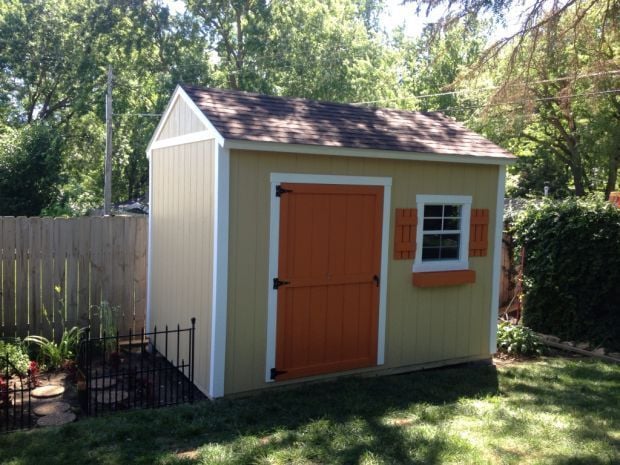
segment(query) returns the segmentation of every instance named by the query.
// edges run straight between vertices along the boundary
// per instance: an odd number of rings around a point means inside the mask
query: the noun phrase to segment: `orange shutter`
[[[488,233],[489,213],[489,209],[471,209],[470,231],[469,246],[469,256],[486,256],[488,248]]]
[[[394,248],[394,259],[414,259],[416,248],[416,229],[418,220],[417,217],[417,209],[413,208],[397,208],[395,211],[395,225]]]

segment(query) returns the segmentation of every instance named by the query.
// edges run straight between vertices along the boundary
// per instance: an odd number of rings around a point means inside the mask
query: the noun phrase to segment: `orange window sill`
[[[412,279],[414,287],[428,288],[435,287],[452,286],[475,283],[476,276],[474,270],[458,270],[454,271],[426,272],[416,272],[412,273]]]

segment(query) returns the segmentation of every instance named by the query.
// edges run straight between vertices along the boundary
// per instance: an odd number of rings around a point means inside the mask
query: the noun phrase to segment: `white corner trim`
[[[268,280],[266,284],[268,289],[267,345],[266,352],[265,381],[271,383],[270,368],[275,367],[276,359],[277,306],[277,291],[272,288],[272,277],[277,276],[278,270],[280,211],[280,200],[275,194],[277,185],[283,182],[302,183],[357,185],[383,186],[383,214],[381,252],[381,275],[379,298],[377,365],[385,364],[386,319],[387,315],[388,263],[391,193],[392,177],[369,177],[303,174],[299,173],[270,173],[270,200],[269,247]]]
[[[160,140],[156,140],[150,147],[150,154],[154,150],[164,148],[197,142],[213,139],[215,138],[211,131],[200,131],[170,138]]]
[[[506,165],[515,163],[517,159],[500,156],[474,156],[394,151],[373,149],[359,149],[355,148],[281,143],[238,140],[225,140],[225,148],[254,151],[278,152],[296,154],[308,154],[332,156],[342,156],[362,158],[392,159],[401,160],[473,164],[496,165]]]
[[[214,164],[214,203],[215,209],[213,221],[214,221],[213,262],[211,339],[209,395],[212,399],[224,396],[227,319],[228,250],[229,206],[230,153],[220,145],[216,145]]]
[[[495,232],[493,250],[493,257],[492,286],[489,331],[489,350],[490,354],[494,354],[497,350],[496,346],[497,340],[497,325],[499,302],[502,246],[505,183],[506,170],[504,166],[500,166],[498,172],[497,190],[495,220]]]
[[[392,182],[391,178],[382,178],[387,180],[384,185],[383,202],[383,217],[382,232],[381,255],[381,265],[379,303],[378,332],[377,365],[383,365],[385,361],[386,327],[387,311],[388,270],[389,240],[390,242],[389,232],[390,228],[391,189]]]
[[[418,222],[416,230],[416,252],[412,269],[413,272],[431,272],[444,271],[465,270],[469,268],[469,240],[471,213],[472,196],[456,195],[416,195]],[[422,257],[424,206],[426,204],[454,204],[462,206],[460,236],[461,243],[458,260],[432,261],[422,262]]]
[[[147,285],[146,306],[145,331],[150,332],[151,330],[151,305],[152,299],[151,295],[152,291],[152,234],[153,212],[153,163],[151,157],[148,160],[149,165],[148,204],[148,230],[147,253]]]
[[[156,142],[161,142],[159,138],[164,127],[177,100],[182,99],[189,107],[194,114],[205,127],[206,131],[210,132],[210,138],[215,138],[219,146],[224,144],[224,139],[222,136],[193,101],[185,92],[180,85],[177,85],[151,138],[147,146],[146,153],[149,158]],[[162,146],[156,148],[162,148]]]

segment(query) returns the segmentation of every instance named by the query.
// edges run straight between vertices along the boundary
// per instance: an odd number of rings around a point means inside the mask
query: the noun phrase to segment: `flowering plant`
[[[29,364],[28,371],[28,375],[29,383],[31,387],[35,387],[39,385],[39,378],[40,370],[39,366],[36,361],[32,360]]]

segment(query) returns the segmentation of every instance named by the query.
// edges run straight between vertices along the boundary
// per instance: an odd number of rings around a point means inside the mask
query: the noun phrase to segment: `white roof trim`
[[[175,146],[208,140],[214,139],[213,132],[204,130],[204,131],[194,132],[180,136],[158,140],[154,141],[150,148],[151,154],[153,150]]]
[[[365,149],[311,145],[235,140],[225,140],[225,148],[232,149],[309,154],[335,156],[344,156],[369,158],[407,160],[475,164],[498,165],[507,165],[515,162],[517,158],[508,158],[501,156],[475,156],[409,152],[372,149]]]
[[[160,135],[164,127],[177,100],[182,99],[189,107],[199,120],[205,127],[205,129],[211,133],[213,138],[215,138],[218,145],[223,146],[224,142],[224,138],[222,136],[195,103],[187,94],[180,85],[177,85],[156,128],[147,146],[146,153],[149,159],[154,146],[159,142]]]

